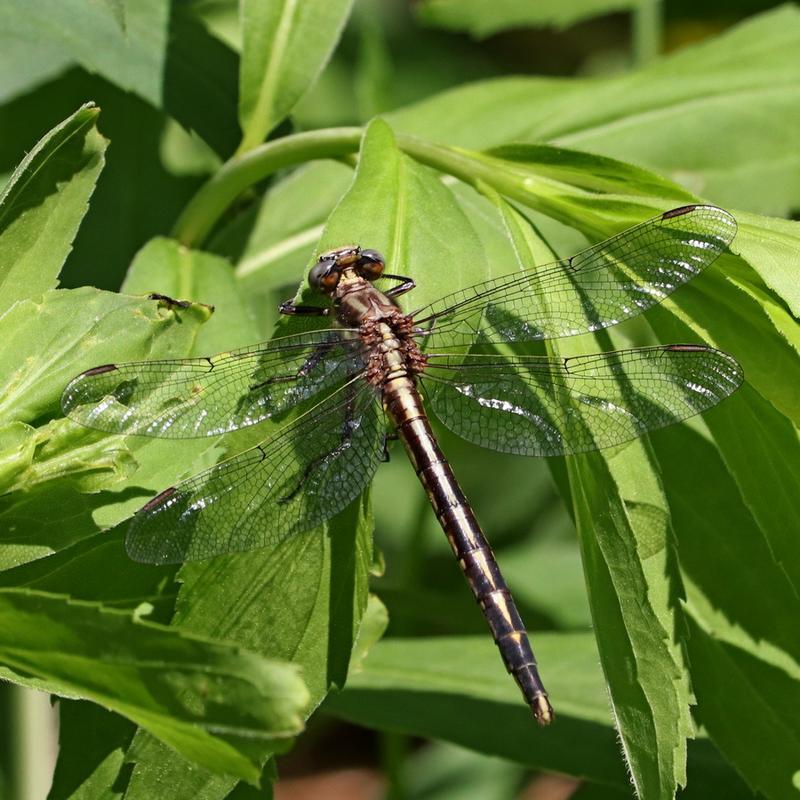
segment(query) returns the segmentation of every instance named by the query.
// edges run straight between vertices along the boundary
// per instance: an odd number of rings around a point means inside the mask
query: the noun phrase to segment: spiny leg
[[[412,279],[407,277],[391,274],[384,274],[380,277],[388,279],[396,280],[401,283],[397,286],[393,287],[385,292],[385,296],[392,298],[397,297],[410,291],[416,287],[415,281]]]
[[[297,496],[315,469],[332,458],[336,458],[343,452],[350,447],[353,434],[354,410],[357,392],[353,386],[348,386],[347,391],[347,401],[344,407],[344,418],[341,430],[341,439],[338,445],[329,451],[313,459],[307,464],[297,485],[291,492],[278,500],[278,504],[283,505],[287,504]]]
[[[328,307],[321,307],[308,305],[296,304],[291,299],[280,304],[278,310],[282,315],[329,316],[331,309]]]
[[[308,358],[296,372],[282,375],[276,375],[271,377],[267,380],[249,387],[250,392],[256,391],[270,385],[295,381],[308,375],[330,352],[337,342],[322,342],[316,346]]]

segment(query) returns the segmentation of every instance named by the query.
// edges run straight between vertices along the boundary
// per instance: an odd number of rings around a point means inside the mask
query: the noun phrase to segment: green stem
[[[172,235],[188,247],[199,246],[226,210],[241,193],[279,169],[314,159],[347,157],[358,150],[362,133],[361,128],[334,128],[295,134],[264,144],[226,162],[189,202],[173,228]],[[457,148],[440,145],[408,135],[397,134],[397,143],[401,150],[418,161],[473,185],[484,182],[503,194],[540,210],[552,210],[558,201],[557,194],[547,189],[556,183],[542,177],[532,177],[530,173],[518,174],[507,166],[502,169],[490,157]]]
[[[192,198],[175,224],[172,235],[187,246],[195,246],[201,243],[233,201],[246,189],[282,168],[315,159],[341,157],[357,150],[362,132],[360,128],[339,128],[307,132],[281,138],[260,146],[228,161],[219,170]]]
[[[385,800],[407,800],[408,794],[403,777],[403,767],[410,748],[410,738],[406,735],[389,731],[382,734],[380,739],[381,749],[381,765],[389,784]]]
[[[661,0],[644,0],[632,11],[632,29],[634,63],[640,67],[655,59],[661,51],[662,28],[663,26]]]

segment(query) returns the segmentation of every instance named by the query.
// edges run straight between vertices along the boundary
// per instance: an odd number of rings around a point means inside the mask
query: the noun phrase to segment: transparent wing
[[[351,330],[333,329],[295,335],[205,358],[135,362],[105,365],[88,370],[71,381],[62,395],[62,413],[85,426],[113,433],[143,435],[166,438],[190,438],[216,435],[258,423],[311,397],[319,391],[332,389],[348,377],[364,368],[363,346]]]
[[[503,358],[477,355],[432,358],[423,378],[430,408],[451,431],[478,445],[504,452],[535,456],[552,456],[576,453],[613,446],[703,412],[734,392],[744,379],[740,365],[730,356],[714,349],[696,345],[670,345],[567,358],[533,357]]]
[[[464,349],[476,341],[529,341],[567,336],[605,328],[637,314],[656,304],[710,265],[734,238],[737,227],[734,218],[722,209],[707,205],[695,205],[675,209],[627,230],[572,257],[546,266],[519,271],[484,282],[443,297],[415,313],[415,324],[422,332],[426,349],[439,351]]]
[[[134,560],[151,563],[171,563],[205,559],[225,553],[245,551],[276,544],[331,517],[355,499],[371,479],[381,458],[384,427],[383,412],[374,389],[359,378],[349,383],[300,418],[255,447],[161,493],[135,514],[125,543],[129,554]]]

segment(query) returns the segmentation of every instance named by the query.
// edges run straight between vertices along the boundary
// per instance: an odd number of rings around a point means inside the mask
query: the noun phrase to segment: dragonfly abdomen
[[[408,375],[389,380],[384,386],[384,403],[395,424],[417,474],[427,493],[435,512],[472,591],[482,610],[507,669],[514,677],[538,722],[546,725],[553,719],[553,713],[540,677],[524,624],[501,573],[493,553],[447,461],[436,442],[414,381]]]

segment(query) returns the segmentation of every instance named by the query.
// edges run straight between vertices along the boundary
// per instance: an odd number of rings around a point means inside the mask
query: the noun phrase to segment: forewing
[[[727,211],[710,205],[695,205],[673,210],[627,230],[572,257],[546,266],[518,271],[445,296],[414,314],[415,323],[422,332],[423,346],[429,351],[444,352],[464,349],[476,342],[529,341],[575,335],[608,327],[637,314],[656,304],[707,267],[728,247],[736,232],[736,221]]]
[[[383,413],[374,388],[357,378],[268,440],[160,494],[135,514],[125,543],[129,554],[134,560],[151,563],[172,563],[205,559],[222,554],[245,551],[276,544],[335,515],[357,497],[371,479],[381,458],[384,429]]]
[[[255,424],[286,410],[324,390],[331,390],[345,379],[364,368],[363,346],[352,330],[333,329],[283,337],[265,343],[204,358],[134,362],[96,367],[81,374],[70,382],[62,396],[62,412],[82,425],[112,433],[144,435],[165,438],[190,438],[217,435]]]
[[[736,391],[743,378],[741,367],[731,356],[711,348],[693,345],[672,345],[566,358],[522,357],[502,360],[495,356],[438,357],[431,359],[425,385],[429,405],[442,422],[455,433],[476,444],[499,451],[532,456],[555,456],[611,447],[705,411]]]

